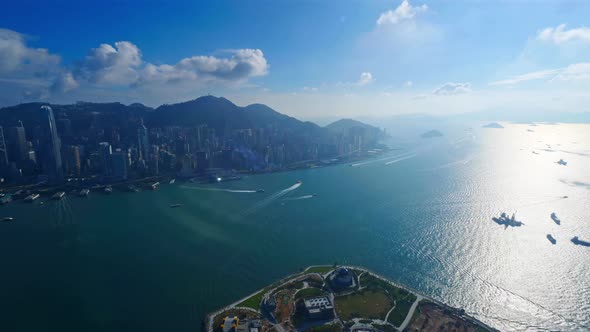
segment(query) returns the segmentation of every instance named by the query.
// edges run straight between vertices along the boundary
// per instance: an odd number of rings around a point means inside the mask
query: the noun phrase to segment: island
[[[427,138],[442,137],[443,135],[440,131],[436,130],[431,130],[427,132],[426,132],[421,135],[422,138]]]
[[[290,275],[275,283],[217,311],[208,314],[203,322],[203,331],[214,332],[314,331],[318,332],[361,331],[375,332],[382,331],[440,331],[444,330],[467,331],[497,331],[468,315],[461,309],[453,308],[399,284],[393,282],[363,267],[331,265],[333,266],[311,266],[298,273]]]
[[[488,124],[487,124],[481,127],[486,128],[492,128],[501,129],[505,127],[500,124],[496,122],[492,122]]]

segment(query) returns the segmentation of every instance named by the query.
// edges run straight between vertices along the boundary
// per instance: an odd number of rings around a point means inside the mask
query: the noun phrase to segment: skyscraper
[[[127,153],[118,149],[117,151],[113,152],[111,156],[112,164],[112,176],[118,180],[127,180],[127,167],[129,158]]]
[[[111,161],[112,150],[111,145],[107,142],[103,142],[99,143],[99,153],[101,160],[101,168],[103,176],[107,176],[105,177],[111,176],[112,172]]]
[[[8,162],[7,151],[5,142],[4,138],[3,129],[0,125],[0,169],[4,170],[8,167]]]
[[[149,150],[150,148],[147,128],[146,128],[144,124],[143,119],[141,119],[138,128],[138,146],[140,155],[140,159],[147,161],[149,160]]]
[[[25,129],[21,121],[18,121],[17,126],[7,128],[6,132],[6,136],[8,155],[10,161],[14,161],[18,163],[27,160],[28,156],[29,149],[27,145]]]
[[[60,149],[61,143],[57,134],[57,130],[55,120],[52,109],[48,106],[43,105],[40,110],[41,118],[40,126],[42,137],[42,142],[40,142],[40,151],[43,169],[47,175],[50,183],[59,183],[63,181],[63,173]]]

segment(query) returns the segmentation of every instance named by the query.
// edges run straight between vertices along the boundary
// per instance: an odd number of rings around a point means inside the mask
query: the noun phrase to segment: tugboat
[[[515,227],[519,227],[523,225],[524,225],[524,223],[515,219],[515,213],[513,214],[511,218],[509,218],[507,214],[504,211],[499,218],[495,217],[492,218],[493,221],[500,225],[504,225],[506,230],[507,226]]]
[[[53,201],[54,200],[58,200],[62,199],[65,195],[65,192],[61,191],[56,193],[52,196]]]
[[[551,219],[558,225],[560,225],[560,221],[561,222],[559,218],[557,217],[555,212],[554,211],[551,215]]]
[[[572,238],[571,241],[572,242],[576,245],[579,245],[586,246],[590,247],[590,242],[582,240],[579,239],[578,236],[576,236]]]
[[[89,195],[90,191],[89,189],[83,189],[79,192],[78,196],[83,197],[87,197]]]
[[[40,197],[40,195],[38,194],[31,194],[25,198],[24,201],[27,202],[32,202]]]
[[[549,241],[554,245],[556,244],[556,240],[551,234],[547,234],[547,236],[546,236]]]

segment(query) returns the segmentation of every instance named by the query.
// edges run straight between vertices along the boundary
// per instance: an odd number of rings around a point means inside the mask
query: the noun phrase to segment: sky
[[[347,117],[383,117],[414,113],[442,115],[476,112],[588,112],[590,103],[590,1],[487,1],[353,0],[167,1],[104,1],[92,3],[81,1],[24,1],[5,3],[0,14],[0,106],[36,101],[67,103],[78,101],[141,103],[152,106],[189,100],[208,94],[224,96],[238,104],[264,103],[281,112],[305,119]]]

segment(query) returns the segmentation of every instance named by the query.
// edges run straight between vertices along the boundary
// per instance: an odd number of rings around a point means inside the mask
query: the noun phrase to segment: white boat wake
[[[397,154],[399,155],[390,156],[386,157],[367,161],[354,164],[351,164],[352,167],[356,167],[360,166],[377,162],[379,162],[401,157],[412,154],[412,152],[405,152],[407,153]]]
[[[251,207],[244,212],[244,215],[248,215],[253,213],[267,206],[274,201],[282,197],[290,192],[295,190],[301,186],[303,184],[300,182],[298,182],[288,188],[281,190],[262,200]]]
[[[254,190],[240,190],[217,188],[198,187],[186,186],[181,186],[181,188],[188,189],[204,191],[214,191],[221,192],[240,193],[255,193],[258,191]]]
[[[315,196],[313,195],[303,195],[305,196],[291,197],[289,197],[282,200],[284,201],[295,201],[300,200],[313,198]]]
[[[390,165],[404,160],[412,158],[417,156],[417,154],[412,154],[407,156],[406,156],[402,158],[396,159],[385,163],[385,165]]]

